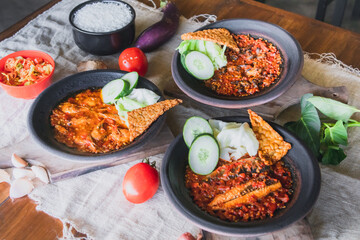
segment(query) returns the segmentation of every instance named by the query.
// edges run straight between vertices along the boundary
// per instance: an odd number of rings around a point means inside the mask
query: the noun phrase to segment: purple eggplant
[[[177,29],[179,25],[179,20],[180,14],[177,8],[174,3],[169,2],[162,8],[163,15],[162,19],[158,22],[149,27],[142,32],[137,39],[134,44],[134,46],[140,48],[144,52],[150,52],[156,49],[166,42],[175,34]]]

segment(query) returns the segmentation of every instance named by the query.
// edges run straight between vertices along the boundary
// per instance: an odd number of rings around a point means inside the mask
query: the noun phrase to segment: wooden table
[[[184,16],[188,18],[194,15],[206,13],[217,15],[219,20],[229,18],[245,18],[262,20],[279,25],[291,33],[300,43],[304,51],[318,53],[325,53],[330,52],[335,53],[338,59],[349,65],[360,68],[360,34],[346,30],[312,19],[295,14],[250,0],[211,0],[211,4],[206,0],[176,0],[174,1]],[[26,197],[13,201],[8,198],[9,185],[6,183],[0,183],[0,239],[55,239],[62,234],[62,223],[57,219],[51,217],[44,213],[35,210],[36,204]],[[40,9],[0,34],[0,41],[11,36],[25,25],[29,21],[58,2],[60,0],[54,0]],[[142,2],[149,3],[145,0],[142,0]]]

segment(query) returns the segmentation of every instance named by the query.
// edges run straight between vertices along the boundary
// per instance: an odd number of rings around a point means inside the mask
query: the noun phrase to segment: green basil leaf
[[[329,98],[327,98],[316,96],[311,97],[307,100],[312,103],[318,110],[328,117],[337,120],[341,120],[345,122],[347,122],[352,115],[356,112],[360,112],[360,110],[354,107],[340,102]]]
[[[344,153],[343,149],[337,146],[329,146],[325,152],[322,158],[321,162],[324,164],[338,165],[340,162],[346,158],[346,154]]]
[[[319,134],[321,125],[319,117],[317,112],[315,108],[311,103],[306,100],[313,96],[312,94],[305,94],[301,99],[301,117],[298,121],[294,122],[285,123],[285,127],[296,134],[300,139],[302,139],[315,155],[315,156],[319,156],[320,140]]]
[[[348,142],[347,139],[348,139],[347,130],[343,123],[343,121],[339,120],[338,120],[335,125],[331,126],[325,123],[324,122],[325,127],[323,139],[320,141],[325,143],[328,145],[342,145],[347,146]]]

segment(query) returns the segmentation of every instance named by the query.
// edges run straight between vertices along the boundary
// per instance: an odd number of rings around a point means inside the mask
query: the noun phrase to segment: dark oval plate
[[[31,134],[37,143],[50,152],[60,157],[76,161],[93,161],[114,160],[120,157],[128,154],[145,144],[159,133],[163,124],[165,123],[166,114],[159,117],[150,127],[147,131],[137,138],[130,144],[118,150],[106,153],[101,153],[97,154],[79,151],[74,148],[67,147],[66,145],[59,142],[54,138],[53,128],[50,124],[50,116],[51,112],[57,105],[71,96],[83,90],[91,88],[100,88],[112,80],[120,78],[128,72],[117,70],[95,70],[75,74],[67,77],[53,84],[42,92],[33,103],[30,109],[28,117],[28,126]],[[161,97],[160,101],[165,100],[162,94],[155,84],[144,78],[139,76],[137,88],[146,88],[152,90]]]
[[[282,127],[273,123],[269,123],[273,128],[282,135],[285,141],[291,143],[292,148],[284,158],[284,162],[290,169],[293,175],[294,184],[293,188],[294,192],[285,209],[278,210],[272,218],[247,222],[232,222],[226,221],[211,215],[199,208],[193,201],[188,190],[185,186],[184,175],[188,157],[188,149],[183,140],[182,134],[176,137],[168,148],[163,159],[161,169],[161,182],[164,190],[169,200],[178,211],[189,220],[199,227],[210,232],[224,235],[235,236],[254,236],[264,234],[282,229],[303,218],[309,213],[316,201],[320,192],[321,176],[320,169],[317,160],[306,146],[291,133]],[[228,122],[249,122],[248,117],[233,116],[214,118]]]
[[[259,38],[263,38],[274,44],[280,51],[284,60],[282,73],[277,81],[269,87],[253,95],[243,97],[227,96],[219,95],[203,85],[202,81],[195,78],[186,71],[183,67],[180,60],[180,55],[177,50],[173,57],[171,67],[173,77],[178,87],[187,95],[191,98],[199,102],[209,105],[217,107],[233,109],[249,107],[260,105],[275,99],[285,92],[295,83],[296,79],[300,76],[304,61],[301,47],[295,38],[289,33],[280,27],[276,25],[257,20],[245,19],[229,19],[220,21],[205,26],[195,31],[200,30],[218,28],[227,28],[231,33],[238,34],[249,34],[254,37]]]

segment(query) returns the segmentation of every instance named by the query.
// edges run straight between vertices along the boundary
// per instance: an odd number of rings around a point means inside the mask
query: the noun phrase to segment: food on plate
[[[274,216],[275,212],[279,209],[285,208],[293,192],[293,185],[292,174],[287,164],[281,159],[291,147],[290,143],[285,142],[279,134],[267,123],[262,118],[252,111],[248,110],[250,117],[252,128],[246,123],[225,122],[211,119],[209,123],[213,130],[214,136],[207,134],[199,135],[190,146],[188,164],[185,171],[185,183],[195,204],[205,211],[224,220],[235,222],[240,221],[250,221]],[[201,161],[201,157],[205,156],[204,151],[200,154],[199,149],[196,157],[190,153],[197,139],[210,137],[220,145],[220,149],[227,148],[220,155],[216,153],[217,147],[210,144],[209,139],[200,146],[208,154],[207,159],[213,159],[209,161]],[[190,162],[190,157],[198,158],[198,163],[195,169]]]
[[[158,172],[155,167],[155,162],[149,163],[149,159],[145,159],[143,162],[136,164],[129,169],[126,173],[124,177],[122,185],[123,189],[123,193],[126,199],[131,202],[137,204],[142,203],[148,200],[153,197],[157,190],[159,186],[159,176]]]
[[[141,108],[136,109],[132,111],[128,112],[127,119],[129,128],[130,136],[130,141],[133,141],[137,137],[143,133],[155,120],[168,110],[181,103],[183,101],[179,99],[173,99],[169,100],[166,100]]]
[[[194,32],[186,33],[182,35],[181,34],[181,39],[184,40],[197,40],[210,41],[216,43],[220,45],[224,45],[236,51],[239,51],[239,48],[233,38],[231,34],[227,29],[223,28],[220,28],[216,29],[210,29]]]
[[[160,1],[166,5],[162,9],[163,15],[162,19],[158,22],[149,27],[142,32],[137,39],[134,44],[135,47],[140,48],[144,52],[149,52],[155,50],[166,42],[171,39],[171,38],[176,32],[178,28],[179,24],[179,20],[180,14],[177,8],[174,3],[165,1]]]
[[[200,52],[196,51],[186,51],[188,52],[182,54],[181,56],[181,60],[183,67],[184,65],[185,70],[198,79],[203,80],[210,79],[213,75],[215,70],[210,58],[206,55]]]
[[[130,9],[127,4],[120,2],[105,2],[96,2],[88,4],[81,8],[75,13],[73,21],[75,26],[84,31],[99,33],[110,32],[120,29],[124,27],[132,21],[133,17],[132,13]]]
[[[214,136],[218,142],[220,147],[220,158],[227,161],[234,160],[238,159],[247,154],[251,156],[254,156],[258,153],[259,143],[253,131],[250,127],[248,123],[225,122],[213,119],[209,119],[209,123],[211,127],[214,131]]]
[[[183,41],[178,48],[182,60],[188,53],[193,51],[202,53],[208,56],[212,62],[215,68],[215,72],[210,75],[211,69],[207,66],[209,79],[200,78],[194,71],[188,71],[190,63],[186,64],[186,62],[182,61],[184,68],[195,77],[204,81],[205,86],[220,95],[240,97],[251,95],[259,92],[274,84],[281,74],[283,61],[280,51],[276,46],[265,39],[261,38],[256,38],[250,35],[242,34],[233,34],[223,28],[218,29],[208,29],[191,33],[182,34]],[[220,45],[224,45],[222,49]]]
[[[278,161],[287,154],[287,153],[291,148],[291,144],[283,140],[280,134],[275,131],[271,126],[258,115],[250,109],[248,111],[252,127],[253,130],[259,142],[259,148],[258,155],[267,165],[271,165]]]
[[[208,134],[203,134],[195,138],[190,147],[188,156],[189,162],[189,166],[192,170],[194,172],[200,175],[206,175],[212,172],[215,168],[218,162],[220,153],[219,146],[216,140],[212,135]]]
[[[50,117],[51,124],[54,128],[54,135],[56,140],[70,147],[72,147],[84,152],[101,153],[117,150],[129,144],[148,129],[152,123],[166,111],[180,103],[180,99],[167,100],[159,102],[160,96],[147,89],[129,88],[136,86],[137,80],[137,74],[127,73],[122,78],[131,79],[130,81],[123,79],[117,79],[110,82],[101,89],[87,89],[69,98],[55,107]],[[123,87],[126,86],[126,92]]]
[[[135,71],[136,72],[141,76],[145,75],[148,69],[148,62],[146,56],[141,50],[141,49],[134,47],[125,49],[120,55],[119,58],[119,64],[120,70],[131,72]]]
[[[213,134],[213,131],[208,121],[201,117],[195,116],[188,119],[187,120],[183,128],[183,137],[185,142],[188,147],[190,147],[192,143],[195,138],[202,134],[208,133],[209,134]]]
[[[84,61],[80,62],[77,66],[77,71],[80,72],[93,70],[102,69],[107,69],[107,67],[105,63],[101,61],[97,60],[90,60],[88,61]]]
[[[37,83],[51,74],[53,70],[53,66],[47,61],[42,58],[36,57],[34,58],[30,57],[26,57],[18,56],[20,57],[9,58],[6,60],[3,71],[1,71],[0,77],[0,81],[5,84],[15,86],[26,86]]]

